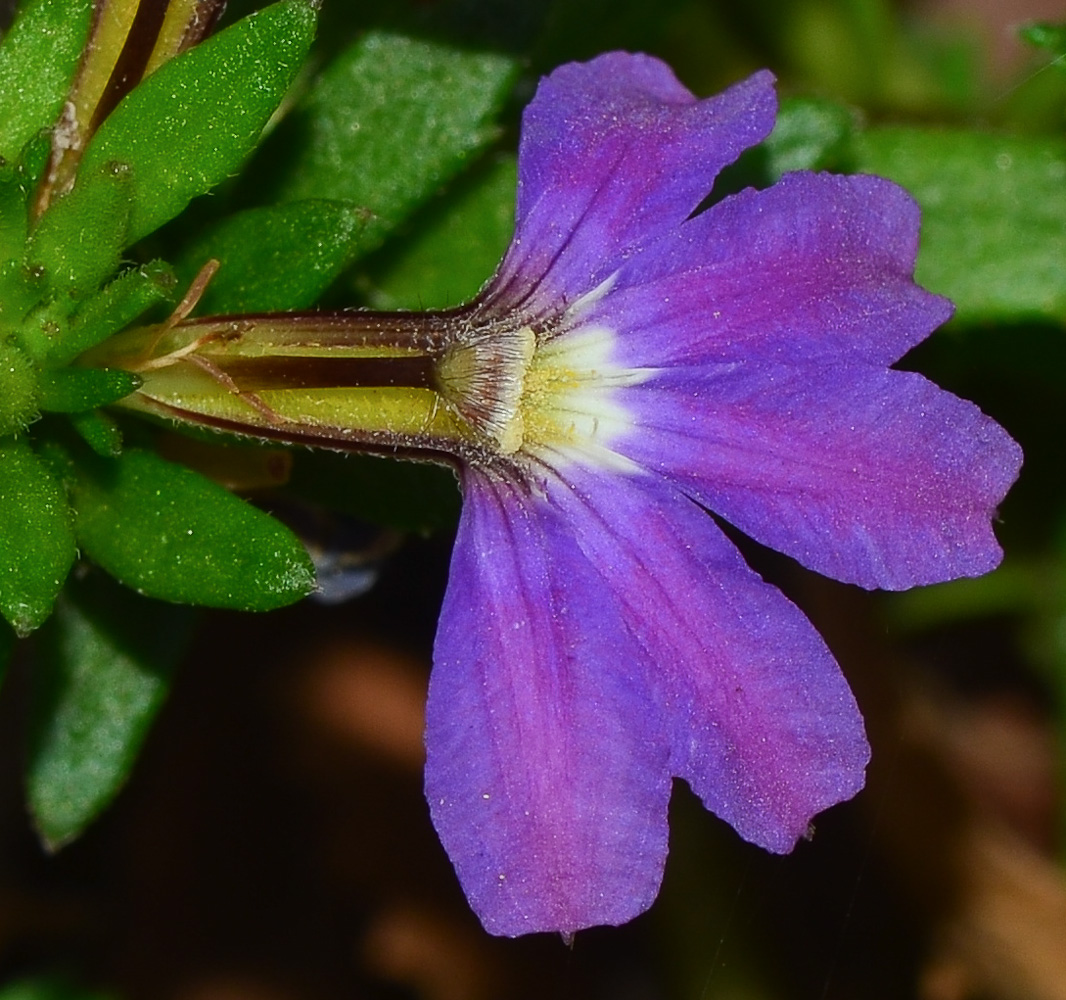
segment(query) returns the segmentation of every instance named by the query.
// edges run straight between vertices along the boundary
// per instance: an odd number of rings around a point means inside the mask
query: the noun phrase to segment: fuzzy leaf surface
[[[53,124],[59,114],[89,29],[93,5],[91,0],[33,0],[23,5],[20,14],[0,44],[0,156],[13,161],[22,147],[35,133]]]
[[[170,601],[254,611],[268,610],[292,603],[312,591],[315,579],[309,558],[295,536],[278,521],[191,470],[142,449],[129,449],[113,461],[86,462],[74,489],[77,538],[85,554],[126,585],[148,596]]]
[[[217,258],[221,265],[197,307],[204,314],[292,310],[310,307],[353,257],[359,233],[368,220],[365,212],[345,202],[311,199],[246,210],[225,219],[185,252],[176,269],[183,284],[191,282],[206,261]]]
[[[61,486],[23,440],[8,438],[0,442],[0,612],[21,636],[38,628],[47,618],[76,555],[71,513]]]
[[[86,150],[80,172],[97,169],[112,161],[128,163],[132,169],[134,201],[128,242],[135,242],[180,212],[193,197],[204,193],[235,171],[253,147],[302,64],[313,38],[316,17],[308,0],[284,0],[244,19],[164,65],[131,92],[103,123]]]

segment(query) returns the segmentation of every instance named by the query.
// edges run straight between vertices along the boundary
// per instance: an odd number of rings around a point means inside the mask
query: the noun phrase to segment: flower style
[[[987,572],[1001,559],[990,521],[1021,463],[1016,444],[975,406],[892,364],[951,315],[951,304],[913,284],[919,211],[906,192],[878,177],[794,173],[764,191],[746,190],[694,215],[721,168],[769,134],[776,113],[771,75],[761,72],[711,100],[697,100],[653,57],[616,53],[558,69],[542,82],[523,118],[515,237],[495,276],[473,303],[447,313],[242,317],[188,321],[132,336],[130,352],[150,345],[135,406],[232,430],[312,443],[452,456],[465,501],[436,642],[427,716],[426,792],[434,822],[475,911],[489,931],[503,936],[625,922],[649,907],[657,892],[665,862],[670,781],[678,776],[743,837],[772,851],[789,852],[817,812],[858,792],[869,752],[857,706],[828,648],[800,611],[750,569],[707,511],[813,570],[867,588],[898,589]],[[328,353],[335,379],[322,381]]]

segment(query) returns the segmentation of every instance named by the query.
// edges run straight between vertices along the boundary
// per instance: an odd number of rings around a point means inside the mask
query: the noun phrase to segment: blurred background
[[[402,533],[363,522],[315,527],[346,551],[366,593],[332,607],[308,602],[265,616],[207,612],[126,789],[83,838],[52,856],[41,848],[23,806],[25,664],[16,664],[0,696],[0,982],[40,976],[34,995],[205,1000],[481,1000],[555,997],[621,1000],[1063,1000],[1066,996],[1066,808],[1062,768],[1066,751],[1066,504],[1062,443],[1066,425],[1064,315],[954,322],[904,361],[989,412],[1024,445],[1027,467],[1000,514],[1006,563],[991,577],[897,595],[869,594],[816,577],[749,543],[744,554],[806,611],[836,653],[866,715],[875,758],[864,793],[817,819],[815,837],[784,858],[745,845],[678,784],[671,807],[671,850],[663,892],[650,912],[626,927],[580,932],[571,948],[552,936],[503,941],[486,935],[468,908],[432,828],[421,792],[421,727],[432,642],[451,546],[448,512],[437,531]],[[541,71],[616,46],[661,54],[696,93],[710,93],[763,65],[776,71],[784,94],[832,98],[869,123],[932,122],[1059,141],[1066,119],[1066,73],[1017,36],[1022,22],[1066,18],[1062,0],[746,0],[590,0],[586,3],[485,0],[379,5],[325,0],[321,38],[325,53],[371,26],[394,25],[520,55],[524,72],[497,149],[514,149],[517,115]],[[333,304],[388,303],[388,275],[403,247],[403,232],[329,292]],[[260,491],[256,499],[286,515],[276,496]],[[474,255],[492,260],[502,247],[495,244]],[[232,3],[227,19],[256,5]]]

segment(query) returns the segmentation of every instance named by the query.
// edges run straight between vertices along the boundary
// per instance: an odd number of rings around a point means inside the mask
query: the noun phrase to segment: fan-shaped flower
[[[743,191],[692,217],[719,170],[770,131],[776,111],[770,75],[760,73],[712,100],[695,100],[662,62],[615,53],[582,65],[565,66],[543,81],[523,120],[515,237],[500,269],[472,309],[463,372],[491,373],[485,392],[461,383],[452,400],[491,439],[485,457],[462,465],[464,507],[436,644],[428,707],[426,788],[433,819],[474,908],[490,931],[510,935],[624,922],[651,905],[665,861],[671,777],[680,777],[743,837],[775,852],[790,851],[817,812],[859,790],[868,753],[859,712],[831,654],[801,612],[747,566],[703,507],[765,544],[841,581],[893,589],[986,572],[1000,561],[990,517],[1018,471],[1019,450],[993,421],[918,375],[886,368],[950,316],[950,304],[913,284],[919,214],[908,194],[878,177],[791,174],[766,191]]]
[[[789,852],[816,814],[860,789],[869,752],[857,706],[831,653],[800,611],[749,567],[710,515],[827,576],[869,588],[898,589],[987,572],[1001,559],[990,523],[1021,462],[1016,444],[975,406],[892,364],[951,315],[950,303],[914,285],[919,212],[906,192],[879,177],[794,173],[765,191],[745,190],[695,214],[720,170],[769,133],[776,113],[771,76],[762,72],[712,99],[698,100],[655,58],[616,53],[558,69],[543,81],[523,118],[515,236],[495,276],[472,304],[445,313],[232,317],[191,321],[129,338],[128,352],[146,349],[137,406],[227,429],[302,442],[448,456],[460,473],[464,503],[436,645],[428,702],[426,792],[435,825],[475,911],[493,934],[562,931],[629,920],[653,902],[664,867],[671,780],[681,778],[743,837],[772,851]]]

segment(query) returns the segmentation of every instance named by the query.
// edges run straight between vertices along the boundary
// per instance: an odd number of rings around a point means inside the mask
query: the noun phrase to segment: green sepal
[[[95,292],[101,283],[117,269],[128,231],[132,182],[128,165],[118,160],[82,169],[76,185],[70,193],[54,201],[31,234],[26,253],[26,266],[44,268],[53,305],[51,315],[63,317],[72,312],[80,300]]]
[[[352,259],[355,242],[368,217],[366,211],[345,202],[311,199],[243,211],[225,219],[185,251],[175,267],[183,285],[192,281],[206,260],[217,259],[221,266],[198,304],[202,314],[294,310],[310,307]]]
[[[93,171],[114,160],[131,164],[133,180],[129,242],[137,241],[182,211],[192,198],[206,192],[236,171],[255,144],[302,64],[313,38],[316,14],[308,0],[283,0],[242,20],[165,64],[133,90],[102,124],[85,152],[80,172]]]
[[[22,5],[19,15],[0,44],[0,156],[12,161],[23,146],[35,133],[52,125],[58,117],[89,31],[93,5],[92,0],[32,0]]]
[[[170,601],[261,612],[286,605],[306,596],[315,587],[311,561],[295,536],[276,520],[198,474],[144,449],[127,449],[117,460],[81,460],[73,490],[77,539],[85,554],[123,583],[145,595]]]
[[[978,322],[1000,319],[1042,318],[1059,321],[1066,313],[1066,227],[1066,141],[1045,138],[1011,137],[969,131],[902,127],[872,128],[855,138],[857,169],[891,178],[912,192],[922,209],[921,249],[915,275],[920,284],[955,301],[957,321]]]
[[[277,133],[265,155],[290,154],[275,201],[317,198],[324,193],[362,207],[369,216],[359,235],[359,253],[365,253],[379,245],[386,234],[435,193],[497,135],[495,118],[510,92],[518,67],[515,59],[495,53],[461,51],[443,44],[372,31],[339,55],[326,68],[291,117]]]
[[[39,637],[32,676],[32,703],[26,779],[28,801],[33,820],[46,846],[53,851],[76,837],[113,799],[128,778],[149,728],[170,687],[173,671],[190,637],[195,611],[146,600],[99,576],[71,582],[57,605],[54,616]]]
[[[117,422],[106,413],[99,411],[90,411],[70,415],[70,422],[79,435],[92,449],[96,454],[106,458],[113,458],[121,454],[123,443],[123,435]]]
[[[39,356],[45,362],[56,365],[65,364],[127,326],[154,305],[169,298],[177,281],[169,266],[160,260],[123,272],[95,295],[86,301],[70,319],[62,338],[42,339]]]
[[[47,619],[76,555],[71,513],[62,486],[23,440],[9,438],[0,442],[0,612],[21,637],[29,634]]]
[[[53,412],[76,413],[87,411],[116,402],[137,389],[142,381],[140,377],[132,373],[117,369],[61,368],[43,371],[40,376],[40,394],[39,405],[42,410]]]

